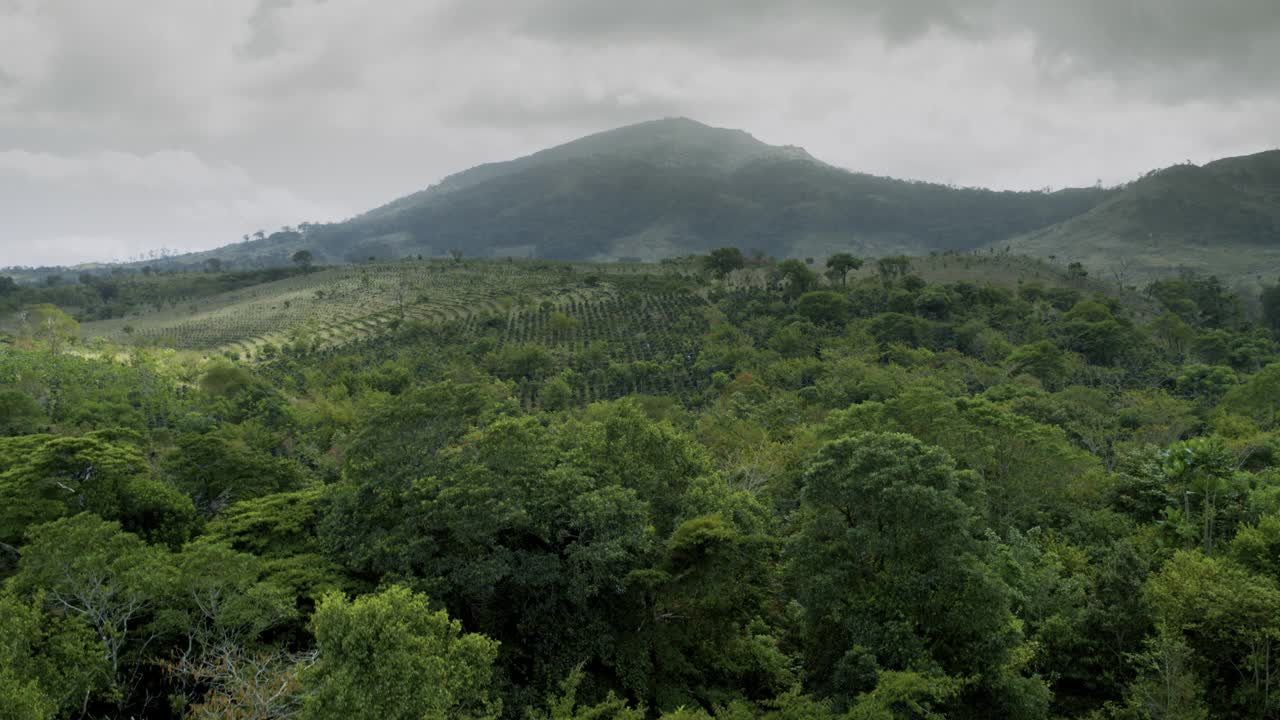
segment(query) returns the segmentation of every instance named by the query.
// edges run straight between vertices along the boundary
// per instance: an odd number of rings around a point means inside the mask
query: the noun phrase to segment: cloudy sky
[[[879,174],[1006,189],[1122,182],[1155,167],[1280,147],[1280,9],[1274,0],[460,0],[0,0],[0,265],[127,259],[158,248],[204,249],[287,224],[342,219],[481,162],[506,159],[597,130],[664,116],[687,116],[714,125],[746,129],[767,143],[800,145],[832,164]]]

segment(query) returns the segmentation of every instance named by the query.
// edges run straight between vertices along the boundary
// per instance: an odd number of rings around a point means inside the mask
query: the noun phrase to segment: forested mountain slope
[[[1242,157],[1227,158],[1201,166],[1179,165],[1147,174],[1083,215],[998,245],[1019,253],[1081,262],[1094,271],[1110,276],[1119,273],[1134,281],[1176,272],[1179,267],[1216,274],[1237,283],[1244,282],[1256,289],[1258,276],[1265,280],[1280,272],[1280,149]]]
[[[840,249],[867,255],[971,248],[1046,226],[1086,211],[1108,196],[1108,191],[1093,189],[1064,190],[1055,193],[990,191],[899,180],[851,172],[822,163],[798,148],[768,146],[742,131],[713,128],[682,117],[643,123],[596,134],[514,161],[484,165],[446,178],[439,184],[342,223],[308,227],[306,241],[290,236],[230,247],[218,252],[232,257],[284,252],[305,245],[327,262],[442,254],[457,249],[469,256],[530,256],[569,260],[639,258],[650,260],[699,252],[732,244],[778,256],[821,256]]]

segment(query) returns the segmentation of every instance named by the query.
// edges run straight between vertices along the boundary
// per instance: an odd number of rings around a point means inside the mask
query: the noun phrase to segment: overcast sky
[[[712,125],[745,129],[767,143],[800,145],[831,164],[878,174],[1003,189],[1123,182],[1156,167],[1271,149],[1280,144],[1280,0],[396,0],[0,0],[0,265],[123,259],[157,248],[206,249],[260,229],[346,218],[481,162],[508,159],[597,130],[664,116],[687,116]]]

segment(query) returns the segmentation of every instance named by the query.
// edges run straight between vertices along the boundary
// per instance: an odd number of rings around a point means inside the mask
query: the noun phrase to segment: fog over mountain
[[[217,247],[259,229],[348,218],[475,165],[518,157],[601,130],[661,117],[688,116],[714,126],[746,129],[766,144],[798,145],[829,164],[871,174],[995,189],[1111,185],[1186,159],[1197,163],[1274,148],[1280,139],[1280,16],[1271,0],[1030,1],[996,0],[806,0],[785,4],[720,0],[696,3],[563,0],[384,2],[293,0],[58,2],[13,0],[0,8],[0,265],[122,259],[162,247],[189,250]]]

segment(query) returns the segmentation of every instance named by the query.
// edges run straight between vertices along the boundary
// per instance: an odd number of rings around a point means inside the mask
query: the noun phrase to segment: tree
[[[930,285],[919,291],[914,302],[914,306],[917,313],[926,318],[938,320],[945,320],[951,312],[955,299],[952,294],[946,287],[938,285]]]
[[[911,270],[912,263],[910,258],[906,256],[890,256],[877,259],[877,270],[884,284],[888,285],[897,279],[906,276]]]
[[[800,527],[790,549],[788,576],[807,617],[806,667],[814,688],[845,703],[874,688],[879,673],[934,666],[953,678],[978,677],[985,689],[968,688],[952,711],[964,716],[1044,716],[1049,693],[1037,679],[1020,676],[1010,659],[1022,640],[1010,613],[1011,592],[988,567],[989,547],[977,537],[973,511],[960,497],[962,479],[949,455],[902,434],[858,433],[825,444],[804,472]]]
[[[644,648],[651,667],[642,700],[657,709],[721,705],[730,699],[767,700],[795,685],[791,659],[778,650],[765,622],[773,597],[773,569],[776,558],[776,540],[762,533],[746,531],[717,511],[689,519],[676,528],[667,542],[663,559],[654,567],[635,571],[627,576],[627,584],[641,599],[643,611],[638,613],[637,644]]]
[[[192,698],[186,716],[192,720],[286,720],[299,717],[303,702],[301,676],[314,660],[314,653],[290,653],[282,649],[253,651],[232,645],[223,645],[201,655],[184,655],[166,665],[170,674],[203,690],[203,695]]]
[[[22,313],[24,332],[35,341],[44,343],[52,353],[58,354],[66,343],[74,341],[78,337],[80,328],[78,322],[54,305],[45,303],[29,306]]]
[[[715,277],[722,280],[732,272],[745,267],[745,259],[741,251],[735,247],[724,247],[714,249],[702,259],[703,266]]]
[[[180,631],[188,637],[187,647],[196,653],[208,653],[218,648],[243,647],[255,641],[266,631],[291,619],[295,615],[294,597],[283,587],[264,579],[266,568],[264,562],[254,555],[239,552],[216,542],[200,539],[188,544],[174,559],[178,571],[174,585],[176,599],[171,605],[171,613],[181,615]]]
[[[1188,515],[1187,520],[1191,520],[1189,510],[1193,501],[1201,506],[1202,548],[1206,555],[1213,555],[1216,537],[1216,524],[1224,497],[1233,491],[1233,477],[1235,469],[1235,459],[1218,438],[1195,438],[1187,441],[1177,443],[1169,449],[1165,459],[1165,472],[1181,492],[1184,510]]]
[[[1269,328],[1276,334],[1280,334],[1280,283],[1263,288],[1260,298],[1264,321]],[[3,295],[3,289],[0,287],[0,295]]]
[[[1179,635],[1163,629],[1148,640],[1143,651],[1134,655],[1133,660],[1138,669],[1138,676],[1127,690],[1127,707],[1139,713],[1139,717],[1159,718],[1163,720],[1206,720],[1210,715],[1204,703],[1204,687],[1192,669],[1193,653]]]
[[[490,695],[492,667],[498,651],[497,643],[481,635],[462,633],[461,625],[442,611],[432,611],[426,597],[397,585],[384,591],[350,600],[343,594],[331,594],[322,599],[311,621],[318,648],[318,662],[302,676],[307,695],[302,716],[319,720],[338,718],[378,718],[384,720],[483,720],[497,717],[501,706]]]
[[[190,500],[171,486],[153,479],[145,459],[138,449],[126,443],[112,443],[95,436],[74,437],[27,436],[0,441],[0,454],[7,450],[21,450],[11,465],[0,473],[0,541],[15,543],[29,526],[86,511],[108,520],[118,520],[128,529],[152,540],[178,545],[187,539],[194,526],[195,512]]]
[[[78,618],[45,612],[43,593],[38,592],[29,601],[0,589],[0,696],[5,703],[0,716],[24,720],[82,715],[89,699],[107,683],[104,648],[89,626]]]
[[[842,325],[847,321],[851,308],[849,300],[844,296],[836,292],[826,291],[815,291],[806,293],[800,297],[796,305],[796,313],[819,326],[834,327]]]
[[[47,419],[43,410],[37,402],[28,394],[16,389],[0,389],[0,436],[13,435],[20,435],[33,432]]]
[[[618,611],[626,588],[618,580],[643,564],[651,539],[653,522],[647,504],[604,472],[580,465],[594,462],[621,463],[627,448],[621,447],[613,458],[589,451],[565,452],[576,435],[592,442],[596,427],[553,435],[532,418],[501,419],[466,437],[456,451],[444,453],[447,463],[436,475],[416,483],[409,502],[418,509],[407,531],[421,538],[401,551],[408,573],[434,578],[435,593],[455,617],[469,618],[471,627],[503,643],[501,664],[508,681],[527,687],[545,689],[565,675],[576,662],[596,660],[612,665],[620,660],[613,655],[632,616]],[[642,477],[647,468],[635,468]]]
[[[826,261],[826,265],[828,278],[833,281],[838,277],[842,285],[847,285],[847,276],[849,272],[859,270],[865,262],[860,258],[856,257],[849,253],[842,252],[831,255]]]
[[[209,258],[205,260],[205,266],[208,272],[213,273],[218,273],[222,271],[223,267],[223,261],[218,258]]]
[[[1088,275],[1087,271],[1079,261],[1069,263],[1067,270],[1067,279],[1078,286],[1083,284]]]
[[[1198,676],[1206,692],[1211,717],[1243,716],[1268,717],[1280,709],[1280,699],[1270,690],[1280,682],[1280,668],[1275,666],[1275,644],[1280,635],[1280,591],[1273,580],[1255,574],[1225,558],[1209,557],[1198,551],[1180,551],[1167,561],[1146,587],[1146,599],[1152,608],[1161,634],[1169,636],[1169,643],[1184,643],[1190,652],[1181,652],[1178,660],[1184,667],[1178,674]]]
[[[1083,354],[1092,363],[1102,365],[1113,364],[1134,343],[1133,330],[1130,324],[1115,317],[1111,308],[1097,300],[1087,299],[1078,302],[1060,318],[1055,331],[1064,347]]]
[[[788,298],[797,298],[816,286],[817,276],[802,261],[795,259],[787,259],[778,264],[771,273],[773,281],[781,285],[784,295]]]
[[[416,483],[445,469],[440,452],[497,412],[512,407],[506,389],[499,386],[467,385],[446,382],[417,387],[372,410],[367,421],[357,426],[343,468],[344,482],[331,492],[332,503],[321,524],[320,534],[329,550],[353,570],[376,575],[407,572],[420,546],[431,544],[431,539],[420,534],[414,524],[417,513],[410,495]]]
[[[1280,362],[1268,365],[1244,383],[1232,387],[1223,398],[1221,406],[1226,412],[1247,418],[1257,425],[1259,429],[1268,430],[1280,425]]]
[[[563,373],[543,383],[538,394],[539,405],[546,410],[554,411],[566,409],[572,405],[574,398],[573,387],[568,383],[568,378],[573,376]]]
[[[12,584],[19,590],[34,595],[41,592],[48,610],[79,618],[91,627],[104,646],[107,669],[123,704],[146,659],[142,652],[157,631],[141,622],[168,592],[174,580],[174,571],[163,548],[147,544],[137,536],[123,531],[119,525],[84,513],[32,528]]]
[[[303,249],[294,253],[291,257],[291,261],[305,272],[310,272],[314,258],[312,253],[309,250]]]
[[[1012,375],[1026,373],[1038,379],[1047,389],[1057,389],[1066,381],[1070,368],[1067,356],[1056,344],[1048,340],[1041,340],[1019,347],[1012,352],[1006,360]]]
[[[178,437],[173,451],[164,459],[162,467],[168,479],[187,494],[203,514],[211,516],[233,502],[263,495],[298,489],[303,483],[303,475],[296,462],[257,450],[240,441],[232,441],[215,434],[186,433]]]

